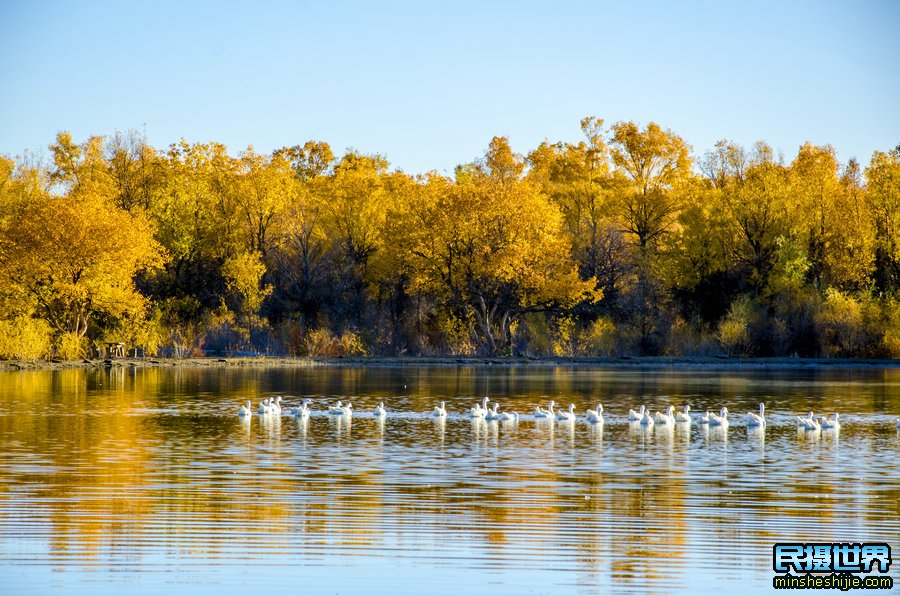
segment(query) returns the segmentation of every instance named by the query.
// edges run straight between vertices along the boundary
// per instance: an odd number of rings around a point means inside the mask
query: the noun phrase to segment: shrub
[[[900,305],[895,301],[890,301],[884,306],[885,316],[884,331],[882,343],[886,352],[889,357],[894,358],[900,357]]]
[[[571,317],[560,317],[557,322],[551,349],[553,354],[559,356],[610,356],[615,349],[616,339],[616,332],[615,325],[608,319],[601,317],[579,329],[576,320]]]
[[[0,357],[27,360],[32,360],[49,355],[51,344],[51,327],[46,321],[28,316],[20,316],[10,320],[0,320]]]
[[[719,323],[716,335],[721,347],[730,355],[746,355],[750,349],[750,328],[753,312],[752,303],[748,297],[741,297],[734,301],[725,317]]]
[[[127,350],[130,347],[141,349],[145,355],[155,356],[158,352],[165,331],[160,322],[158,314],[150,318],[146,318],[142,315],[120,319],[114,327],[107,331],[98,339],[98,343],[115,342],[124,342]]]
[[[548,317],[542,313],[527,313],[520,318],[520,323],[517,328],[514,339],[517,351],[520,353],[542,355],[552,353],[552,341],[551,334],[548,323]]]
[[[670,327],[667,340],[665,354],[675,356],[711,356],[720,353],[719,342],[714,335],[697,323],[691,323],[680,317],[676,317]]]
[[[89,353],[89,342],[87,338],[75,333],[67,332],[59,335],[56,341],[56,353],[58,357],[67,360],[72,360],[86,357]]]
[[[846,295],[835,289],[829,289],[826,293],[826,297],[821,309],[816,314],[816,322],[819,329],[819,336],[822,352],[827,356],[838,356],[842,357],[859,355],[863,351],[865,338],[863,312],[860,303],[852,297]]]
[[[306,337],[306,352],[309,356],[324,357],[351,356],[364,356],[368,354],[361,337],[355,332],[346,330],[338,337],[326,328],[319,328],[309,332]]]
[[[600,317],[590,324],[579,334],[578,345],[578,350],[581,355],[611,356],[614,351],[616,344],[616,328],[612,321],[604,317]]]
[[[554,337],[552,344],[552,353],[557,356],[574,356],[576,351],[575,340],[575,320],[571,317],[560,317],[557,321]]]

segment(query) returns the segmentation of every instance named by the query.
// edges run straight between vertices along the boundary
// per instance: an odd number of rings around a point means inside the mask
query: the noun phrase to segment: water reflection
[[[128,569],[153,585],[154,572],[193,568],[192,577],[217,578],[224,568],[239,568],[263,586],[292,583],[299,567],[312,590],[364,593],[390,580],[391,569],[409,569],[408,592],[456,593],[491,586],[493,591],[606,592],[660,593],[718,591],[715,580],[738,579],[736,591],[759,592],[771,584],[771,544],[780,540],[895,541],[900,532],[900,474],[896,466],[900,433],[893,426],[900,380],[895,371],[757,373],[562,369],[114,369],[107,371],[26,372],[0,375],[0,569],[8,581],[49,582],[56,573],[85,574],[85,592],[116,592],[116,583]],[[746,428],[740,419],[728,429],[697,424],[647,427],[624,421],[628,408],[642,402],[662,409],[669,403],[690,403],[695,410],[752,408],[764,400],[771,415],[768,429]],[[525,416],[518,422],[483,421],[460,416],[485,393],[522,412],[553,399],[583,411],[603,396],[607,424],[562,423]],[[302,397],[317,397],[311,418],[253,416],[244,421],[235,416],[237,405],[250,398],[254,403],[277,393],[296,406]],[[798,432],[792,413],[810,408],[851,412],[842,431]],[[352,417],[324,415],[323,408],[339,399],[352,401],[360,413]],[[166,591],[190,592],[191,583],[163,573]],[[429,417],[435,400],[447,400],[448,418]],[[390,411],[386,420],[368,414],[382,400]],[[236,573],[220,579],[247,591]],[[24,582],[13,593],[42,591]],[[453,580],[434,586],[433,573]]]

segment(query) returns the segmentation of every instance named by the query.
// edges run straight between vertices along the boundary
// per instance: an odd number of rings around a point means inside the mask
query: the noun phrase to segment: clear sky
[[[262,152],[312,139],[328,141],[337,154],[350,146],[367,153],[381,153],[405,172],[448,171],[483,154],[492,135],[507,135],[516,151],[527,152],[544,140],[579,141],[579,120],[585,116],[658,123],[679,133],[700,155],[723,137],[747,146],[763,138],[790,161],[801,143],[833,144],[841,161],[854,156],[867,163],[873,151],[900,145],[900,0],[815,1],[523,2],[283,2],[49,2],[0,0],[0,153],[14,156],[26,149],[44,152],[58,130],[71,130],[76,140],[133,128],[144,130],[150,143],[160,148],[179,140],[224,142],[233,153],[251,144]]]

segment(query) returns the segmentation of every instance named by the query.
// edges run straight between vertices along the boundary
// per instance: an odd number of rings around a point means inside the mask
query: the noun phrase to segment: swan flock
[[[728,408],[723,406],[718,414],[708,411],[691,415],[691,405],[685,405],[676,415],[674,406],[668,404],[664,413],[657,410],[653,416],[645,405],[640,405],[639,410],[629,409],[625,418],[629,424],[642,427],[688,427],[695,422],[705,426],[727,429],[730,424]],[[301,405],[296,407],[283,407],[283,396],[275,396],[261,400],[254,412],[250,400],[245,401],[239,408],[237,414],[243,420],[248,421],[255,415],[262,417],[281,416],[291,416],[306,421],[314,411],[310,406],[315,400],[303,399]],[[591,425],[600,426],[605,424],[603,403],[598,403],[595,409],[589,409],[580,417],[574,404],[569,404],[568,409],[556,409],[557,403],[551,399],[546,408],[536,405],[531,416],[536,421],[554,421],[562,423],[572,423],[581,420]],[[491,421],[518,422],[521,418],[518,412],[511,410],[501,410],[499,402],[492,402],[488,396],[461,413],[461,417]],[[816,416],[811,410],[805,417],[791,416],[799,432],[812,432],[841,429],[840,414],[835,412],[832,417]],[[766,429],[765,403],[759,403],[758,412],[747,412],[743,419],[748,429]],[[320,412],[331,417],[352,417],[354,412],[352,404],[338,401]],[[428,413],[431,417],[443,419],[449,416],[445,401],[441,401]],[[382,420],[388,417],[388,411],[381,401],[371,412],[371,417]],[[895,423],[900,431],[900,418]]]

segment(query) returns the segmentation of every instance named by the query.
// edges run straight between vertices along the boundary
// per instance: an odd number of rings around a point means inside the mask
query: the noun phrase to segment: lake
[[[129,368],[0,372],[0,583],[2,594],[237,594],[273,592],[347,594],[584,594],[758,593],[772,590],[772,549],[775,542],[887,542],[900,550],[900,436],[894,422],[900,413],[900,369],[790,368],[779,369],[500,367],[420,368],[307,367],[287,368]],[[700,425],[646,428],[626,422],[627,411],[644,403],[653,411],[690,404],[695,414],[728,406],[732,419],[728,430]],[[289,406],[312,397],[314,414],[305,422],[287,416],[237,417],[240,404],[281,394]],[[485,395],[522,415],[518,423],[467,419],[461,414]],[[796,415],[841,413],[841,431],[803,432],[795,428]],[[580,414],[576,424],[534,420],[531,411],[551,400]],[[745,416],[764,401],[769,424],[763,432],[745,427]],[[353,402],[353,418],[328,416],[323,410],[338,400]],[[600,429],[580,417],[602,401],[607,422]],[[443,399],[450,414],[437,421],[429,413]],[[383,401],[389,416],[380,422],[370,412]]]

